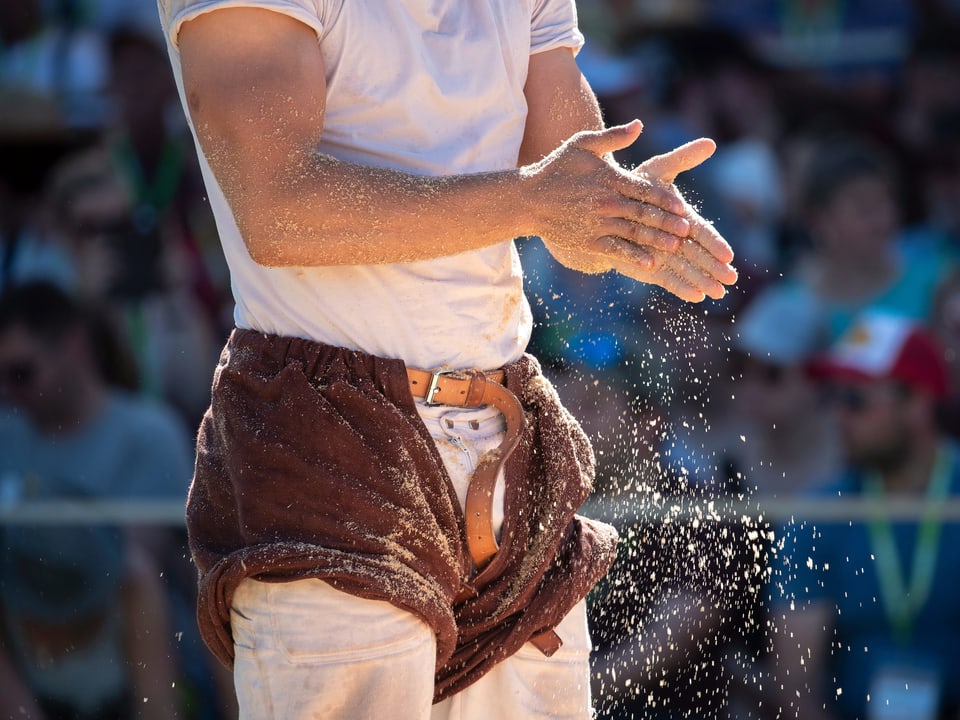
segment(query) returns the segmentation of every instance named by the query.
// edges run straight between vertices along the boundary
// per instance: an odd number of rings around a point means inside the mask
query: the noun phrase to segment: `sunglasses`
[[[70,223],[72,232],[80,238],[85,239],[91,239],[101,237],[115,238],[128,237],[132,234],[132,226],[129,218],[122,216],[116,217],[76,219]]]
[[[741,374],[745,377],[749,376],[763,382],[764,384],[773,385],[779,384],[784,378],[786,374],[786,368],[781,365],[759,361],[754,359],[750,359],[743,361],[741,368]]]
[[[876,402],[876,394],[872,395],[866,389],[852,386],[830,386],[825,389],[825,397],[828,402],[854,413],[863,411]],[[889,386],[889,393],[895,398],[905,398],[909,393],[909,388],[899,382]]]
[[[851,412],[860,412],[867,408],[870,403],[867,394],[864,390],[853,387],[840,387],[834,386],[826,389],[824,394],[827,402],[833,405],[839,406]]]
[[[36,377],[37,371],[36,365],[28,361],[16,361],[0,366],[0,384],[6,387],[15,388],[22,388],[29,387],[33,382]]]

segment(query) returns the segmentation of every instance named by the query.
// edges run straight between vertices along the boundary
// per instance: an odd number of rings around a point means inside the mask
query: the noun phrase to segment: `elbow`
[[[256,186],[260,189],[254,193],[248,192],[239,197],[235,195],[231,205],[234,210],[234,217],[249,257],[257,264],[266,267],[282,267],[301,264],[302,259],[296,251],[303,239],[302,221],[295,217],[287,208],[285,199],[265,192],[262,183]]]
[[[237,217],[237,221],[241,236],[248,254],[252,261],[264,267],[282,267],[290,264],[285,258],[283,237],[278,228],[270,226],[269,222],[254,221]]]
[[[246,246],[248,254],[253,261],[258,265],[269,268],[278,268],[286,265],[279,256],[275,249],[272,250],[268,247],[261,243],[256,243],[246,242]]]

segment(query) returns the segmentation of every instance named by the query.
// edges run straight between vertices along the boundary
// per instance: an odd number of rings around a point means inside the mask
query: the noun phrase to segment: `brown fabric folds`
[[[616,533],[612,527],[575,515],[591,488],[594,461],[587,437],[562,406],[535,359],[528,355],[506,369],[506,384],[527,410],[527,427],[506,466],[507,490],[500,551],[480,574],[472,579],[460,507],[435,445],[416,411],[403,362],[301,340],[235,329],[225,348],[214,377],[212,402],[199,430],[196,469],[186,510],[190,547],[199,572],[198,622],[205,641],[220,661],[232,666],[233,646],[229,624],[230,599],[244,577],[277,582],[309,577],[322,578],[342,590],[366,598],[386,600],[421,617],[437,634],[436,701],[460,691],[532,638],[554,627],[608,569],[615,555]],[[468,582],[476,592],[460,593]]]

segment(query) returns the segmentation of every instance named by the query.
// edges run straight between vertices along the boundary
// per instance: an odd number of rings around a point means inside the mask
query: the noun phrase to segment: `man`
[[[830,383],[849,468],[822,492],[821,497],[860,496],[875,501],[882,511],[859,521],[798,522],[784,532],[783,555],[775,564],[774,619],[780,627],[774,635],[780,706],[792,717],[909,718],[920,720],[956,717],[960,699],[960,669],[954,659],[960,630],[960,583],[950,551],[960,543],[960,524],[940,516],[936,508],[960,491],[960,460],[955,443],[938,427],[937,405],[946,395],[948,385],[943,351],[925,327],[899,316],[873,313],[860,317],[827,354],[812,364],[815,375]],[[921,506],[920,516],[901,518],[889,512],[912,501]]]
[[[588,717],[590,708],[584,595],[613,560],[613,529],[574,516],[590,487],[593,461],[588,442],[525,351],[531,318],[511,237],[539,234],[562,263],[588,272],[614,271],[659,284],[688,301],[721,296],[736,277],[729,247],[669,185],[677,174],[709,157],[714,144],[706,139],[654,160],[634,175],[618,167],[609,155],[638,138],[639,122],[603,131],[598,107],[573,58],[582,41],[571,0],[532,2],[366,2],[160,0],[161,17],[182,99],[201,151],[201,165],[233,277],[236,325],[215,376],[212,405],[200,429],[196,472],[187,511],[192,550],[200,572],[199,622],[211,647],[235,670],[242,717]]]

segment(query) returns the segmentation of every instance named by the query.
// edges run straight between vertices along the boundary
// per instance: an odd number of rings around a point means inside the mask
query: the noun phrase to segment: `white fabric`
[[[874,312],[866,314],[843,335],[832,350],[830,361],[840,366],[861,372],[874,377],[884,377],[890,373],[899,360],[907,339],[914,329],[914,324],[905,317]]]
[[[429,433],[436,443],[461,505],[464,506],[470,478],[483,454],[494,449],[502,442],[506,429],[505,417],[493,406],[476,409],[459,409],[441,405],[429,406],[418,400],[417,409]],[[493,500],[492,523],[495,536],[499,539],[504,517],[505,478],[502,470],[497,478]]]
[[[275,584],[249,579],[242,581],[233,597],[231,615],[235,646],[234,680],[240,709],[239,720],[381,720],[388,717],[409,720],[587,720],[591,717],[589,679],[589,638],[584,600],[576,605],[556,629],[565,644],[549,659],[529,643],[460,693],[431,706],[436,650],[431,628],[416,617],[388,603],[355,598],[316,578]]]
[[[526,115],[524,87],[530,54],[562,46],[578,49],[584,41],[576,26],[574,0],[408,0],[396,3],[362,0],[158,0],[177,83],[184,98],[176,41],[182,23],[200,14],[224,7],[252,6],[276,10],[304,22],[317,33],[325,65],[328,99],[324,131],[318,151],[347,161],[427,175],[455,174],[515,168]],[[236,325],[284,335],[291,335],[405,360],[409,365],[428,368],[437,366],[495,368],[517,359],[527,344],[531,330],[531,312],[523,294],[521,270],[513,239],[460,256],[396,265],[295,268],[265,268],[251,261],[228,206],[205,160],[201,165],[232,276]],[[376,199],[371,197],[371,212],[376,212]]]

